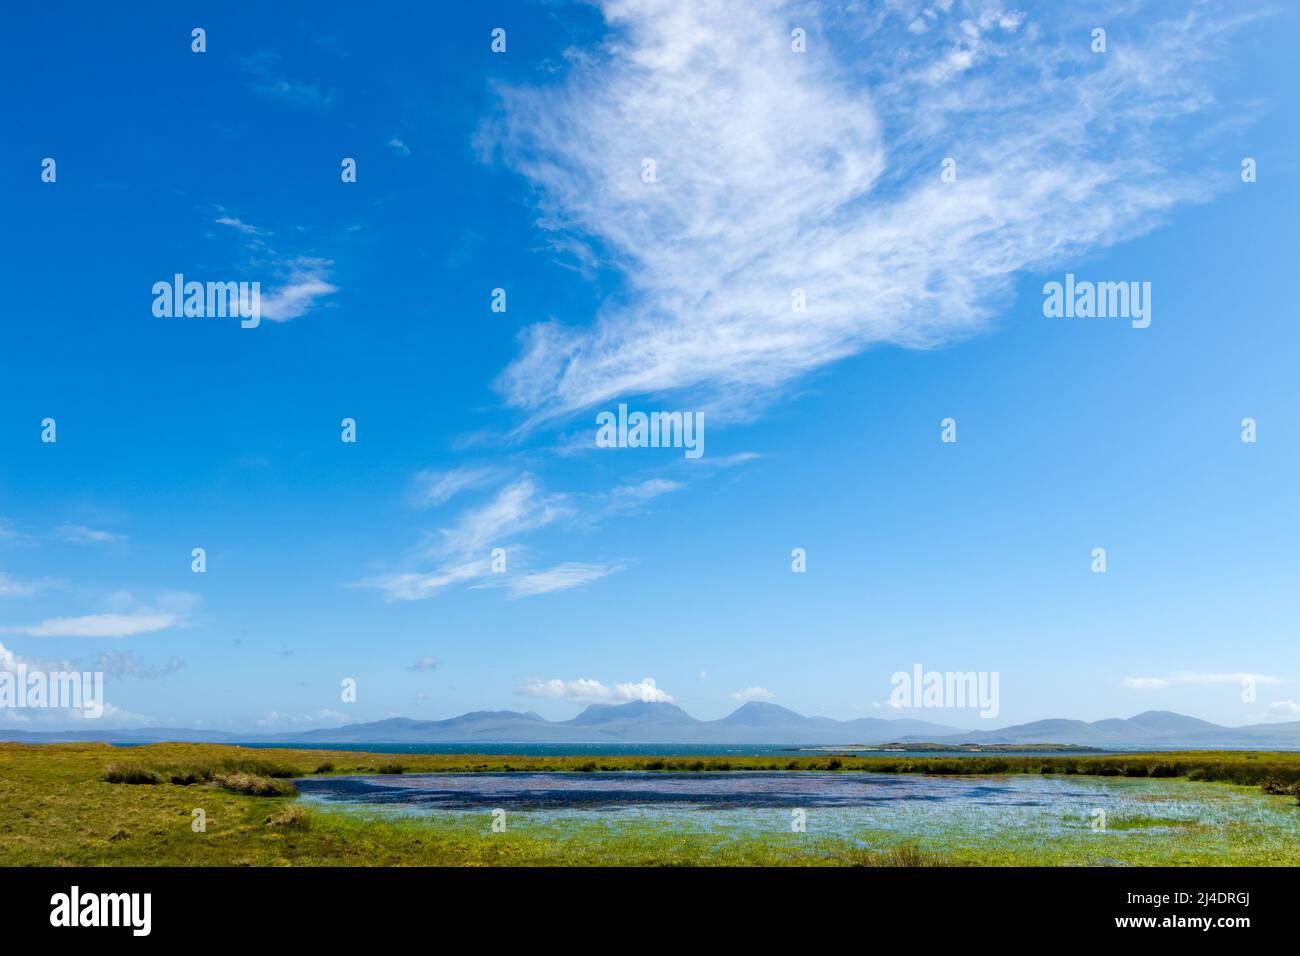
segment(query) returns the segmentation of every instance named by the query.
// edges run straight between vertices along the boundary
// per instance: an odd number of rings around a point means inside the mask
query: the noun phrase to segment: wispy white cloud
[[[56,535],[63,541],[79,544],[95,544],[118,543],[123,542],[127,539],[126,535],[111,532],[80,525],[68,524],[63,524],[56,529]]]
[[[519,695],[541,698],[557,699],[579,704],[613,704],[637,701],[652,702],[672,702],[673,698],[657,686],[654,679],[648,677],[636,682],[619,683],[609,686],[595,680],[585,678],[570,680],[531,678],[521,683],[516,691]]]
[[[329,266],[333,265],[330,260],[308,257],[299,257],[284,263],[277,280],[278,284],[263,292],[260,299],[261,317],[276,322],[286,322],[302,316],[317,306],[319,300],[339,290],[329,280]]]
[[[329,108],[334,103],[334,92],[323,88],[317,84],[288,77],[282,74],[279,67],[281,58],[278,53],[268,50],[261,50],[245,58],[242,64],[250,79],[250,87],[260,95],[302,108],[321,110]]]
[[[615,488],[610,497],[617,502],[644,502],[664,494],[681,489],[683,485],[677,481],[662,479],[648,479],[632,485],[625,485]]]
[[[146,612],[137,611],[126,614],[113,613],[70,617],[58,617],[46,619],[35,625],[2,627],[0,631],[35,637],[89,637],[93,638],[122,637],[165,630],[181,623],[182,619],[176,615],[162,612]]]
[[[393,136],[388,143],[389,147],[404,155],[409,156],[411,151],[407,145],[399,137]]]
[[[1245,672],[1219,673],[1204,673],[1184,671],[1179,671],[1164,677],[1124,677],[1121,685],[1129,689],[1146,690],[1164,689],[1176,685],[1206,686],[1225,685],[1241,686],[1245,684],[1267,685],[1283,683],[1282,679],[1274,676]]]
[[[763,458],[762,454],[751,452],[741,452],[729,455],[710,457],[702,456],[696,459],[687,459],[686,463],[688,467],[700,469],[724,469],[738,466]]]
[[[1300,718],[1300,702],[1289,699],[1278,701],[1269,704],[1267,709],[1270,716],[1285,719],[1295,719]]]
[[[490,573],[490,560],[485,557],[458,564],[449,564],[432,571],[418,571],[394,572],[367,577],[349,586],[371,588],[381,591],[388,601],[412,601],[423,600],[434,596],[449,586],[476,580]]]
[[[684,485],[678,481],[660,478],[653,478],[630,484],[620,485],[608,492],[593,496],[586,511],[581,516],[581,523],[586,526],[593,526],[607,520],[635,514],[643,510],[648,503],[659,497],[682,489]]]
[[[260,93],[283,100],[295,105],[316,108],[325,108],[333,103],[333,94],[323,90],[318,85],[284,78],[274,78],[261,83],[255,84],[254,88]]]
[[[504,580],[511,599],[541,595],[581,587],[610,575],[621,569],[621,564],[592,564],[569,562],[547,569],[513,575]]]
[[[223,215],[218,218],[214,221],[218,224],[227,226],[247,235],[254,235],[258,236],[269,235],[266,231],[250,224],[245,223],[235,216]]]
[[[233,229],[244,236],[243,247],[248,254],[248,262],[241,267],[260,284],[259,316],[274,322],[286,322],[304,315],[320,305],[324,299],[339,290],[331,280],[331,270],[334,263],[331,259],[274,248],[271,243],[272,231],[245,221],[222,206],[214,206],[216,217],[213,222]]]
[[[23,597],[33,595],[56,585],[56,582],[51,579],[27,580],[19,579],[0,571],[0,597]]]
[[[439,664],[439,659],[432,655],[422,655],[408,669],[419,672],[426,672],[436,670]]]
[[[1131,689],[1145,690],[1158,689],[1163,689],[1171,686],[1171,682],[1167,679],[1146,677],[1139,678],[1135,677],[1125,677],[1122,681],[1122,686]]]
[[[298,727],[321,724],[331,726],[336,726],[346,723],[349,718],[344,714],[338,711],[326,708],[317,711],[305,713],[283,713],[273,710],[255,722],[259,726],[268,728],[285,727]]]
[[[414,478],[415,491],[413,496],[418,506],[437,507],[463,492],[483,487],[500,478],[503,472],[501,468],[490,466],[462,467],[441,471],[421,471]]]
[[[766,688],[758,686],[751,686],[734,692],[730,695],[731,699],[739,702],[762,701],[770,701],[775,699],[775,695]]]
[[[740,416],[803,374],[876,344],[934,347],[978,331],[1007,299],[1015,274],[1066,262],[1152,229],[1178,203],[1207,197],[1207,181],[1186,171],[1189,154],[1178,119],[1214,107],[1206,71],[1233,15],[1203,7],[1168,22],[1132,23],[1120,8],[1103,20],[1125,26],[1105,56],[1090,53],[1087,32],[1069,24],[1056,33],[990,1],[933,7],[918,37],[906,32],[918,11],[847,18],[770,1],[749,4],[743,18],[725,1],[611,0],[602,5],[612,36],[603,49],[576,54],[564,83],[504,89],[502,119],[484,133],[484,143],[540,188],[543,228],[625,275],[629,293],[605,304],[592,328],[536,323],[521,333],[521,353],[496,383],[507,400],[538,422],[635,394],[690,389],[698,403]],[[790,52],[790,24],[811,26],[806,54]],[[958,162],[958,181],[940,182],[940,160],[950,155]],[[792,310],[794,289],[806,290],[807,312]],[[657,181],[641,180],[645,159],[655,160]],[[839,36],[856,50],[837,49]]]
[[[47,672],[72,670],[73,666],[71,661],[48,661],[34,659],[30,657],[17,655],[0,642],[0,671],[5,671],[11,673],[18,673],[20,668],[25,668],[30,671],[38,671]]]
[[[31,637],[62,637],[107,638],[126,637],[186,626],[189,622],[189,613],[198,603],[198,596],[183,592],[174,592],[160,595],[152,606],[140,604],[124,591],[109,598],[110,611],[105,613],[47,618],[35,624],[0,626],[0,633],[25,635]]]
[[[1263,685],[1269,685],[1283,683],[1283,679],[1275,676],[1248,672],[1216,673],[1206,673],[1179,671],[1172,675],[1172,680],[1176,683],[1181,683],[1201,685],[1238,685],[1248,682]]]
[[[474,587],[506,589],[511,600],[584,586],[620,570],[623,564],[567,562],[545,569],[529,569],[519,564],[528,551],[517,540],[563,520],[579,516],[573,496],[546,492],[534,476],[526,473],[498,488],[488,500],[462,511],[451,524],[426,534],[414,557],[420,562],[434,564],[432,569],[394,571],[368,577],[351,585],[379,589],[388,600],[414,601],[430,598],[452,585],[472,583]],[[479,487],[501,478],[501,469],[469,468],[416,476],[416,503],[440,504],[466,489]],[[651,480],[599,497],[592,513],[585,520],[632,511],[638,504],[677,487],[675,482]],[[506,549],[505,571],[493,567],[492,550]]]
[[[452,526],[441,529],[427,543],[423,551],[428,555],[469,555],[479,553],[496,546],[504,546],[514,537],[547,526],[559,518],[571,514],[573,510],[563,495],[545,493],[534,476],[526,474],[500,489],[490,501],[465,511]]]

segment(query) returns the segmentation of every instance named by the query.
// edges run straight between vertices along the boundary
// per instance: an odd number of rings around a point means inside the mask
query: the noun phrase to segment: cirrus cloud
[[[916,32],[916,15],[888,5],[873,18],[759,0],[740,17],[726,0],[609,0],[600,4],[610,32],[600,49],[576,51],[565,82],[502,88],[500,114],[480,135],[485,156],[499,155],[537,188],[541,218],[557,249],[622,273],[627,290],[603,304],[589,328],[542,321],[522,330],[519,355],[498,378],[497,389],[535,425],[625,396],[689,389],[704,406],[741,416],[803,374],[876,345],[934,347],[979,332],[1009,297],[1015,275],[1071,261],[1153,229],[1180,203],[1209,198],[1208,177],[1185,168],[1202,155],[1204,144],[1191,146],[1179,120],[1216,109],[1210,70],[1225,34],[1252,15],[1206,8],[1138,23],[1122,4],[1102,18],[1125,38],[1103,57],[1090,52],[1087,30],[1052,6],[1054,28],[991,0],[938,4]],[[807,53],[791,52],[791,23],[810,25]],[[940,161],[957,158],[958,180],[940,181]],[[806,295],[806,312],[792,308],[794,289]],[[641,178],[647,160],[655,165],[653,182]]]
[[[1143,690],[1163,689],[1176,685],[1206,686],[1255,684],[1260,685],[1278,684],[1284,682],[1279,678],[1274,676],[1247,672],[1226,672],[1214,673],[1177,671],[1164,678],[1152,677],[1125,677],[1121,683],[1125,688]]]
[[[0,633],[36,637],[117,638],[157,632],[188,625],[190,612],[199,602],[197,595],[181,592],[173,592],[160,595],[152,606],[143,605],[127,592],[117,592],[107,599],[111,610],[106,613],[51,617],[34,624],[0,626]]]

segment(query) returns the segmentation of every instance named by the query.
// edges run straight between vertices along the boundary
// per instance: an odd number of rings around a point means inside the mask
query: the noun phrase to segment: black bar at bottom
[[[69,936],[188,942],[224,938],[242,942],[400,943],[409,931],[419,939],[454,931],[451,939],[545,938],[607,931],[679,931],[691,925],[736,940],[765,936],[773,923],[876,927],[905,924],[924,930],[926,941],[970,939],[974,930],[1053,930],[1073,940],[1113,934],[1145,937],[1268,938],[1295,933],[1296,873],[1291,869],[1205,868],[642,869],[250,868],[175,868],[0,869],[6,942],[29,936]],[[115,894],[148,894],[148,935],[136,935],[144,922],[144,897]],[[113,922],[118,926],[71,926],[72,921]]]

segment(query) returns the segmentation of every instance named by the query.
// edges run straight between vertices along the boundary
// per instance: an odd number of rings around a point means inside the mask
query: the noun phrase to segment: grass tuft
[[[271,827],[304,830],[309,829],[310,820],[309,815],[300,805],[287,805],[266,819],[266,824]]]
[[[123,762],[115,762],[109,764],[105,769],[103,778],[106,782],[114,784],[136,784],[155,785],[161,782],[160,777],[152,771],[137,763]]]
[[[214,786],[233,792],[253,796],[279,797],[284,796],[296,796],[298,792],[297,787],[291,782],[270,777],[246,773],[215,774],[211,781]]]
[[[948,865],[940,857],[925,853],[913,843],[904,843],[885,851],[861,851],[853,856],[850,865],[862,867],[932,867]]]

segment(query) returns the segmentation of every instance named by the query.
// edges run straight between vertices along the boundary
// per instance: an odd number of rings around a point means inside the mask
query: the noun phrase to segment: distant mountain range
[[[1300,721],[1228,727],[1168,711],[1147,711],[1127,719],[1112,718],[1091,722],[1063,719],[1049,719],[987,731],[967,731],[935,742],[952,742],[1020,744],[1049,742],[1115,749],[1149,748],[1154,749],[1208,749],[1231,748],[1274,749],[1300,749]]]
[[[674,704],[635,702],[621,705],[593,705],[571,720],[550,721],[533,712],[477,711],[437,722],[397,718],[327,729],[258,735],[169,728],[81,730],[53,733],[0,730],[1,740],[34,743],[85,741],[140,743],[171,741],[227,743],[396,744],[552,743],[663,744],[760,744],[802,746],[897,743],[1072,744],[1113,749],[1233,748],[1300,749],[1300,722],[1260,724],[1232,728],[1166,711],[1149,711],[1127,719],[1109,719],[1092,722],[1052,719],[987,731],[969,731],[913,719],[864,718],[846,721],[804,716],[771,703],[749,702],[721,720],[699,721]]]

